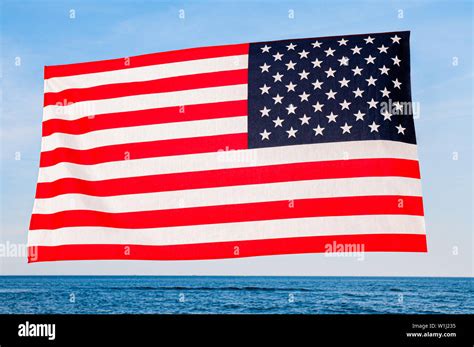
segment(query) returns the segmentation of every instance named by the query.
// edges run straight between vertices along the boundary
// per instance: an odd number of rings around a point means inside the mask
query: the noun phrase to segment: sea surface
[[[285,314],[379,314],[390,313],[413,314],[443,314],[474,313],[473,278],[417,278],[395,277],[211,277],[191,276],[187,277],[111,276],[1,276],[0,281],[0,313],[17,314],[41,313],[46,314],[134,314],[138,313],[151,314]]]

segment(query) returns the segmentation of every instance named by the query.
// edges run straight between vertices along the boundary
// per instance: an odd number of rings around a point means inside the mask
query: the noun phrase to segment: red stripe
[[[41,153],[40,167],[48,167],[63,162],[67,162],[86,165],[91,165],[100,163],[147,158],[178,155],[203,153],[229,149],[247,149],[247,133],[240,134],[233,134],[176,139],[122,144],[99,147],[87,150],[78,150],[66,148],[58,148],[54,150]]]
[[[192,60],[248,54],[249,44],[235,44],[231,45],[193,48],[164,52],[107,60],[63,65],[45,66],[44,77],[46,79],[57,77],[83,74],[127,69],[138,67]]]
[[[75,120],[71,120],[53,119],[43,122],[43,136],[48,136],[54,133],[63,133],[77,135],[83,134],[94,131],[107,129],[167,123],[198,120],[243,116],[247,116],[247,100],[240,101],[218,102],[218,103],[189,105],[133,111],[114,113],[85,117]]]
[[[88,245],[38,246],[29,247],[28,262],[36,262],[66,260],[188,260],[234,258],[288,254],[323,253],[327,251],[328,245],[356,245],[365,252],[427,252],[427,246],[426,235],[412,234],[365,234],[363,235],[348,235],[303,237],[224,242],[161,246],[141,245],[94,244]]]
[[[56,93],[44,93],[44,106],[53,105],[63,106],[72,104],[76,102],[106,99],[137,95],[160,93],[224,86],[243,84],[247,84],[248,78],[247,69],[238,69],[240,70],[223,71],[172,77],[147,81],[133,82],[102,85],[86,88],[67,89]]]
[[[420,178],[418,161],[399,159],[355,159],[348,160],[313,162],[262,166],[213,170],[122,178],[97,181],[89,181],[73,178],[65,178],[50,182],[37,184],[36,198],[48,198],[63,194],[77,193],[95,196],[109,196],[155,192],[243,185],[321,179],[360,177],[383,177],[387,176]]]
[[[368,196],[325,198],[318,198],[276,201],[186,208],[148,211],[113,213],[85,210],[72,210],[59,212],[51,214],[33,214],[31,219],[30,230],[45,229],[56,229],[65,227],[88,226],[95,226],[136,229],[228,223],[297,218],[336,216],[365,215],[423,215],[422,197],[404,196],[384,196]]]

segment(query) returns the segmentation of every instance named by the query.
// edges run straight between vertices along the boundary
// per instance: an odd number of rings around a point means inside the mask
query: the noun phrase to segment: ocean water
[[[193,276],[185,277],[99,276],[42,276],[16,277],[0,276],[0,313],[17,314],[43,313],[74,314],[121,314],[125,313],[188,314],[247,314],[377,314],[390,313],[423,314],[441,314],[474,313],[473,278],[411,278],[389,277],[207,277]]]

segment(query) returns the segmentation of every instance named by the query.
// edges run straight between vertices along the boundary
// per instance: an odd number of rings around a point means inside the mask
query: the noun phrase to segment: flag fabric
[[[283,254],[333,252],[354,245],[367,252],[427,252],[410,82],[409,31],[288,40],[187,49],[102,61],[45,67],[43,122],[39,176],[28,236],[29,261],[117,259],[171,260],[214,259]]]

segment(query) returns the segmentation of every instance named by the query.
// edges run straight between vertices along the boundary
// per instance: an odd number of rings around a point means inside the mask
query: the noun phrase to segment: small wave
[[[350,297],[368,297],[369,295],[370,294],[360,293],[344,293],[343,295]]]
[[[34,291],[31,289],[0,289],[0,294],[3,293],[28,293]]]
[[[228,304],[224,304],[223,307],[225,309],[239,309],[244,308],[244,306],[239,304],[231,303],[226,303]]]
[[[125,287],[109,287],[106,289],[117,290],[166,290],[177,291],[181,290],[208,291],[216,291],[220,290],[231,291],[271,291],[300,292],[309,292],[313,290],[304,288],[279,288],[265,287],[249,286],[239,287],[235,286],[219,287],[195,287],[175,286],[161,287],[143,286],[129,287],[123,286]]]
[[[122,287],[112,287],[102,288],[100,289],[117,290],[160,290],[163,288],[157,287],[146,286],[142,286],[132,287],[124,286]]]

